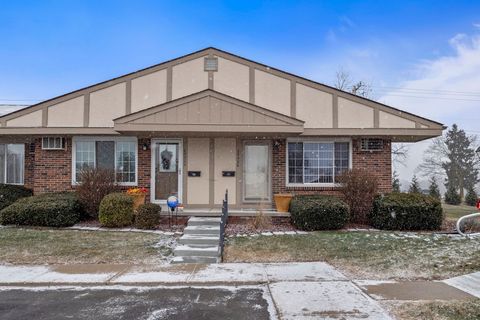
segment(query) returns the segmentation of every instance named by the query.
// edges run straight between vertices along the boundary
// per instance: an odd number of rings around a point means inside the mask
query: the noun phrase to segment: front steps
[[[174,257],[171,262],[174,263],[215,263],[220,262],[220,250],[219,246],[220,234],[220,225],[221,219],[218,217],[191,217],[188,221],[187,227],[184,230],[184,234],[179,240],[180,245],[175,248],[174,253]]]

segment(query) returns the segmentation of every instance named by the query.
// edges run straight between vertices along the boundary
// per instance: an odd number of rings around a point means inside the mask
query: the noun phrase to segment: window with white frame
[[[288,159],[287,170],[288,184],[332,184],[337,182],[336,179],[342,172],[349,169],[350,165],[350,142],[301,141],[287,142],[287,153]]]
[[[24,144],[0,144],[0,183],[13,184],[24,184],[24,158],[25,148]]]
[[[113,171],[115,175],[116,182],[123,184],[135,184],[137,177],[136,171],[137,159],[137,142],[135,138],[83,138],[73,138],[73,145],[75,172],[73,182],[75,183],[80,182],[80,174],[83,169],[91,167],[107,169]]]

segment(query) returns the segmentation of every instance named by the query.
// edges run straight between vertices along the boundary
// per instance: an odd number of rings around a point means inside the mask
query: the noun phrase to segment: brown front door
[[[159,201],[166,200],[168,197],[173,195],[178,197],[181,202],[180,186],[179,182],[181,181],[181,143],[173,141],[159,141],[154,143],[154,150],[155,154],[154,158],[155,178],[155,200]]]

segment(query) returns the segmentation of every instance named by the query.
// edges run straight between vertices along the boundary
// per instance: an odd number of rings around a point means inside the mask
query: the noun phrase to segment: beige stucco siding
[[[236,195],[236,177],[222,177],[222,171],[236,171],[236,138],[215,138],[214,145],[214,204],[221,204],[224,198],[226,189],[228,189],[229,194]],[[234,204],[236,203],[234,195],[229,198],[229,203]]]
[[[201,171],[201,177],[187,177],[187,204],[209,204],[209,198],[210,192],[209,188],[210,174],[209,166],[210,160],[209,155],[210,157],[210,138],[189,138],[187,144],[187,171]]]
[[[218,71],[214,73],[214,90],[225,94],[249,102],[249,67],[242,64],[218,57]]]
[[[174,99],[182,97],[197,92],[204,90],[208,88],[208,72],[204,72],[204,57],[202,57],[182,63],[177,65],[172,68],[172,98]]]
[[[38,127],[42,126],[42,110],[39,110],[7,121],[6,124],[7,127]]]
[[[126,114],[126,84],[124,82],[113,86],[93,92],[90,96],[90,102],[89,125],[91,127],[113,127],[113,119],[122,116]]]
[[[84,95],[76,98],[48,107],[48,127],[83,127],[84,123]]]
[[[415,122],[407,119],[405,119],[395,115],[381,111],[379,113],[379,124],[380,128],[415,128]]]
[[[166,95],[167,93],[167,71],[164,69],[132,80],[131,105],[131,113],[164,103],[167,99]]]
[[[305,121],[305,128],[333,128],[333,95],[307,86],[300,84],[296,84],[296,118]]]
[[[290,80],[285,79],[259,70],[255,70],[255,104],[262,107],[287,115],[291,116],[290,97]]]
[[[339,128],[374,128],[374,109],[356,102],[339,97],[338,100],[338,124]]]

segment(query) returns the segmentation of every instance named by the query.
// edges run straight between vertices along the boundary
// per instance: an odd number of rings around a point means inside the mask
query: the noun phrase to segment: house
[[[150,201],[161,203],[174,193],[187,209],[220,207],[226,189],[229,189],[230,208],[250,208],[263,204],[271,207],[273,195],[279,193],[336,193],[338,175],[350,168],[366,168],[379,179],[381,191],[388,192],[391,188],[391,142],[414,142],[442,135],[444,126],[440,123],[370,100],[213,48],[208,48],[141,70],[65,94],[0,117],[0,183],[22,184],[38,193],[72,190],[78,182],[78,174],[86,165],[116,170],[115,180],[122,185],[148,187]]]

